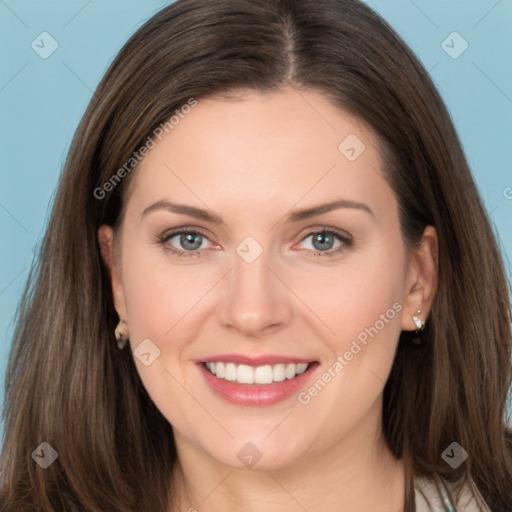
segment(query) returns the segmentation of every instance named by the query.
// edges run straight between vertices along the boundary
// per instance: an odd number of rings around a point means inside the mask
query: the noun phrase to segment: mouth
[[[233,404],[259,407],[271,405],[293,397],[306,385],[319,365],[318,361],[295,360],[289,359],[285,361],[274,358],[261,358],[254,360],[240,356],[234,357],[217,358],[198,362],[197,366],[210,389],[219,397]]]
[[[312,363],[290,363],[286,364],[282,363],[271,365],[269,364],[255,367],[244,364],[237,364],[230,362],[222,362],[209,362],[203,363],[206,369],[213,375],[220,379],[241,384],[248,384],[265,385],[293,379],[307,371]]]

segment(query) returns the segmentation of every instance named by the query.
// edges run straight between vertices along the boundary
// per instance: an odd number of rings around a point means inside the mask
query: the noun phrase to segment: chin
[[[272,471],[286,469],[295,465],[299,459],[305,456],[305,452],[304,445],[296,435],[292,436],[288,434],[287,439],[289,440],[293,439],[293,443],[287,442],[277,437],[274,439],[265,439],[261,432],[252,438],[249,436],[239,437],[231,440],[222,447],[216,446],[204,446],[203,449],[209,453],[215,460],[227,466],[237,469],[260,471]]]

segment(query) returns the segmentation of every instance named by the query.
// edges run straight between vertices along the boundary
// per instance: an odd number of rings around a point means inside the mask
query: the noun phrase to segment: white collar
[[[480,507],[472,494],[470,484],[466,483],[460,493],[456,508],[450,507],[450,501],[448,497],[447,490],[453,491],[458,483],[451,483],[442,479],[439,491],[434,480],[423,477],[416,476],[414,480],[415,496],[416,512],[491,512],[489,508],[484,503],[484,508]],[[481,499],[480,493],[476,491]],[[446,504],[447,505],[443,505],[443,499]]]

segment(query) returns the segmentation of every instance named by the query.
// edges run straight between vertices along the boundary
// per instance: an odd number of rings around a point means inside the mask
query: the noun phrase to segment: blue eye
[[[187,257],[202,256],[203,251],[200,248],[203,242],[208,239],[204,233],[196,228],[179,228],[181,229],[163,235],[157,240],[163,247],[165,251],[180,257]],[[321,229],[308,233],[302,240],[303,243],[308,237],[313,237],[312,241],[314,249],[305,249],[306,254],[314,256],[333,256],[352,246],[353,242],[350,237],[342,233],[332,229]],[[340,242],[339,246],[333,250],[333,248],[336,239]],[[177,241],[172,244],[169,242],[176,237]],[[179,244],[183,249],[176,248],[175,244]]]
[[[181,230],[169,233],[160,238],[159,241],[162,245],[165,251],[166,251],[181,257],[201,256],[201,251],[198,250],[206,236],[201,232],[195,229],[182,228]],[[172,239],[179,237],[178,242],[185,250],[176,249],[170,242]]]
[[[353,244],[352,239],[345,235],[331,229],[322,229],[311,232],[301,240],[303,241],[313,236],[312,243],[315,250],[306,250],[306,253],[314,257],[321,256],[333,256],[339,253]],[[340,245],[335,249],[333,251],[333,245],[336,239],[340,241]]]

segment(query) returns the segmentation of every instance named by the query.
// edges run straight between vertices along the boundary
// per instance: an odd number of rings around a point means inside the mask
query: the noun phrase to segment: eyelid
[[[331,233],[335,234],[345,241],[349,242],[353,242],[353,237],[347,232],[338,228],[331,227],[327,226],[320,225],[316,226],[312,226],[305,228],[305,232],[304,236],[300,240],[301,242],[306,238],[313,234],[320,233]]]
[[[167,238],[165,239],[171,238],[179,234],[185,233],[187,232],[200,234],[204,237],[210,240],[210,237],[207,231],[203,228],[196,226],[185,226],[181,227],[173,228],[167,230],[163,232],[163,234],[158,236],[159,239]]]

